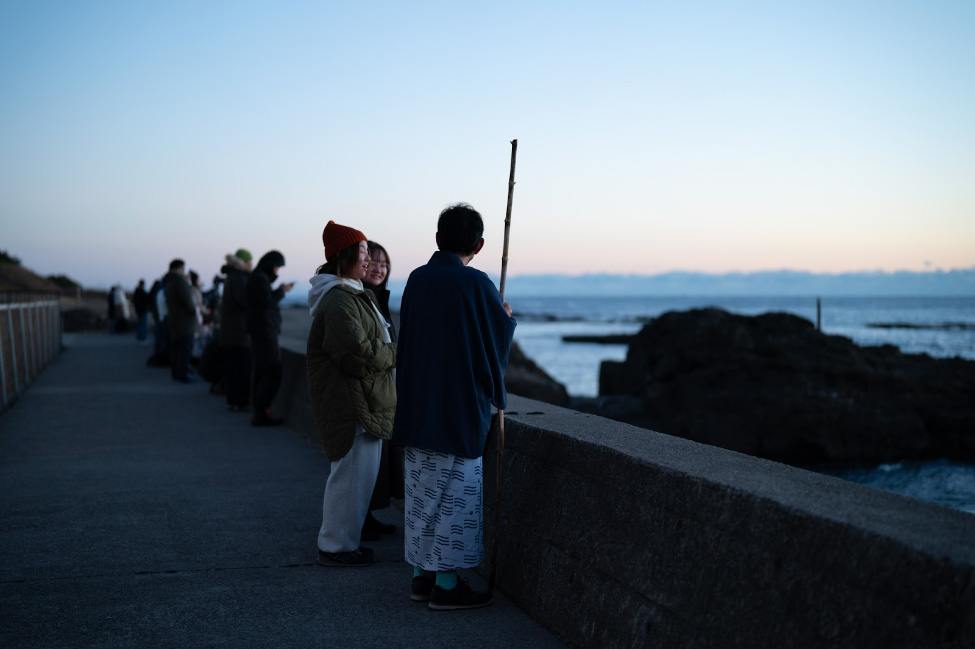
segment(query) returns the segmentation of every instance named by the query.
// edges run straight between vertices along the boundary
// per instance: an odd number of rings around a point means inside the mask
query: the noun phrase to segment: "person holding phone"
[[[280,386],[282,375],[282,359],[278,340],[281,330],[281,314],[278,304],[293,287],[293,283],[283,283],[275,289],[271,287],[277,279],[279,270],[286,264],[283,253],[272,249],[262,257],[248,279],[246,299],[246,321],[247,331],[250,336],[253,359],[251,400],[253,411],[251,422],[253,426],[272,426],[281,424],[282,420],[271,415],[270,407]]]

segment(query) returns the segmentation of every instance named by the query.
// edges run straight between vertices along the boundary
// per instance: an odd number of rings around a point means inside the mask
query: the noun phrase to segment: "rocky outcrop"
[[[666,313],[648,324],[634,337],[625,362],[603,362],[600,375],[600,398],[571,400],[572,407],[662,432],[758,456],[795,464],[835,461],[877,462],[913,458],[975,459],[975,362],[961,359],[935,359],[925,355],[903,354],[894,346],[862,347],[843,337],[819,333],[809,321],[790,314],[771,313],[753,317],[734,315],[716,308]]]
[[[569,401],[569,396],[565,386],[554,379],[543,370],[522,351],[516,342],[512,342],[505,378],[505,389],[510,393],[564,407]]]

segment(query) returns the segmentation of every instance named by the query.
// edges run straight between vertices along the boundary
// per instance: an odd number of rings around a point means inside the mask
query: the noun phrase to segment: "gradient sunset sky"
[[[668,2],[208,2],[0,0],[0,246],[41,274],[65,273],[91,288],[159,277],[172,257],[182,257],[209,282],[229,252],[243,246],[258,256],[275,247],[287,256],[282,279],[305,281],[323,260],[321,230],[329,219],[358,228],[391,250],[394,278],[402,278],[431,256],[438,211],[453,201],[470,201],[485,216],[487,245],[473,265],[497,276],[500,268],[511,139],[519,141],[509,266],[511,276],[541,273],[798,270],[822,272],[975,268],[975,1]]]

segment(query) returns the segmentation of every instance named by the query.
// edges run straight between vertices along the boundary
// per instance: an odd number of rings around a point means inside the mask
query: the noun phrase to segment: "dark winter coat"
[[[230,347],[249,347],[250,341],[246,324],[246,309],[248,282],[251,273],[245,262],[233,255],[227,255],[226,259],[227,263],[223,268],[226,275],[220,309],[219,345]]]
[[[491,420],[492,406],[503,409],[506,405],[504,375],[516,323],[504,309],[500,294],[486,274],[466,265],[453,253],[437,251],[429,262],[411,273],[401,301],[396,380],[398,399],[392,440],[393,444],[449,453],[463,457],[476,458],[482,455]]]
[[[278,304],[285,295],[283,288],[272,289],[273,282],[277,280],[277,276],[274,272],[274,266],[284,266],[284,257],[276,251],[271,251],[263,256],[248,280],[246,295],[246,329],[249,334],[257,336],[276,336],[280,334],[282,320]]]
[[[381,313],[389,324],[389,332],[393,342],[397,341],[396,329],[393,322],[389,308],[390,291],[382,285],[373,287],[364,284],[366,290],[372,292],[375,301]]]
[[[383,326],[375,309],[372,293],[340,284],[333,275],[319,275],[313,278],[309,299],[314,316],[308,339],[306,357],[310,399],[314,416],[323,440],[326,455],[332,462],[345,456],[353,445],[356,423],[361,424],[366,431],[379,438],[388,439],[391,434],[396,402],[396,388],[393,376],[397,344],[384,341]]]
[[[150,301],[149,294],[141,284],[135,290],[133,296],[133,305],[137,316],[141,316],[147,314],[150,309]]]
[[[186,279],[183,275],[170,271],[164,278],[163,283],[168,313],[167,317],[170,334],[173,340],[192,338],[196,329],[196,306],[190,286]]]

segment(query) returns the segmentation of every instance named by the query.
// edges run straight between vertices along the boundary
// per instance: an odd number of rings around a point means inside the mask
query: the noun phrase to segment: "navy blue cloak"
[[[397,401],[392,437],[393,444],[449,453],[467,458],[482,456],[491,421],[492,407],[506,408],[504,376],[516,323],[504,309],[500,293],[485,273],[466,266],[452,253],[437,251],[427,264],[414,270],[409,277],[401,302],[396,371]]]

